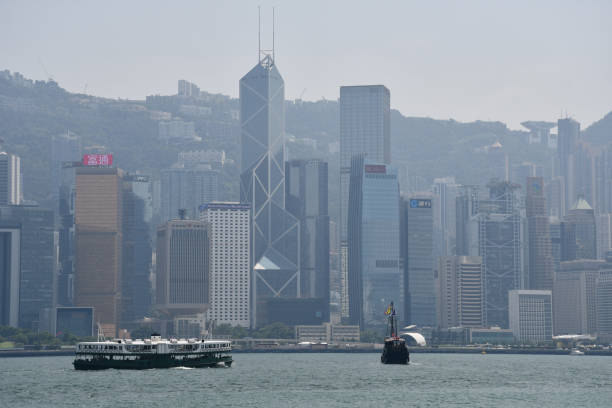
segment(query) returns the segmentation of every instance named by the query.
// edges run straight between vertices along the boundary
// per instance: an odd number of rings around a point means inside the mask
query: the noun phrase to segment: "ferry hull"
[[[106,358],[78,359],[73,362],[75,370],[93,370],[116,369],[129,369],[136,370],[160,368],[184,367],[193,368],[199,368],[225,366],[230,367],[233,361],[231,356],[224,356],[218,357],[206,355],[196,358],[177,358],[172,355],[166,356],[148,356],[132,360],[117,358]]]

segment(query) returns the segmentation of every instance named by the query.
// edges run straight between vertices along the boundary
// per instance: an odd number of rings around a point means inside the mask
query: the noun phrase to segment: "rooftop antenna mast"
[[[258,62],[261,62],[261,6],[258,6]]]
[[[272,33],[272,57],[273,63],[275,60],[275,9],[273,6],[273,19],[272,24],[273,22]]]

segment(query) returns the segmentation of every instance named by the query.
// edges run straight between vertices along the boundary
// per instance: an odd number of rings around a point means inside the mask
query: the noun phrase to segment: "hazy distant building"
[[[436,322],[436,307],[433,256],[433,233],[434,229],[432,201],[431,197],[420,195],[411,195],[401,199],[400,231],[401,241],[400,248],[403,265],[404,299],[404,310],[400,320],[410,324],[415,324],[421,326],[434,326]]]
[[[596,308],[597,316],[597,334],[600,339],[606,341],[612,341],[612,268],[607,269],[609,270],[601,271],[597,281],[597,304]]]
[[[596,222],[593,208],[581,196],[567,213],[563,220],[563,233],[564,249],[563,260],[586,259],[597,259],[597,245]]]
[[[152,215],[152,192],[150,179],[148,175],[129,174],[124,177],[124,195],[123,200],[124,210],[123,224],[122,290],[122,321],[126,323],[124,327],[135,326],[136,322],[149,315],[150,308],[152,301],[151,283],[152,241],[151,231]]]
[[[448,256],[456,254],[456,201],[458,194],[459,187],[455,182],[454,177],[448,177],[434,179],[433,190],[434,198],[433,202],[434,240],[434,259],[440,256]]]
[[[580,137],[580,123],[570,118],[559,119],[557,123],[558,131],[557,152],[558,174],[563,180],[565,193],[564,200],[565,206],[563,206],[561,215],[565,215],[567,210],[567,206],[575,202],[577,196],[576,183],[576,165],[575,152],[576,144]]]
[[[529,288],[537,290],[552,290],[553,283],[554,267],[548,215],[547,215],[543,181],[543,177],[526,177],[526,204],[527,226],[529,274]]]
[[[384,164],[389,164],[391,160],[390,133],[390,92],[384,85],[371,85],[369,86],[341,86],[340,92],[340,223],[341,280],[342,288],[342,316],[348,316],[348,270],[347,257],[349,190],[352,157],[357,154],[365,154],[369,161]]]
[[[349,323],[362,326],[375,326],[384,324],[384,311],[393,300],[398,311],[404,311],[404,289],[403,274],[400,265],[399,188],[396,170],[385,164],[378,164],[368,160],[362,154],[353,156],[351,170],[348,225],[348,249]],[[431,282],[430,294],[433,292],[433,282]]]
[[[604,262],[600,260],[575,260],[561,263],[560,268],[556,275],[553,292],[554,320],[554,330],[556,335],[567,334],[595,334],[597,330],[596,309],[597,296],[596,285],[600,270],[604,267]]]
[[[159,139],[166,142],[178,140],[179,141],[193,141],[199,139],[195,131],[195,127],[194,122],[190,122],[179,120],[173,120],[171,121],[160,121],[158,124],[158,129]]]
[[[276,66],[272,55],[267,55],[240,80],[241,165],[240,188],[240,202],[252,204],[251,244],[253,271],[252,284],[252,302],[251,315],[254,327],[258,325],[257,320],[261,314],[256,311],[258,303],[277,297],[297,298],[301,296],[300,280],[300,234],[299,221],[285,209],[285,159],[284,140],[285,118],[284,82]]]
[[[200,219],[208,223],[211,231],[210,242],[210,293],[208,318],[220,324],[249,327],[251,322],[250,313],[251,302],[250,283],[251,279],[250,256],[250,219],[251,213],[249,204],[215,202],[202,205],[200,209]]]
[[[55,302],[56,269],[57,237],[55,232],[54,211],[35,206],[27,205],[0,207],[0,222],[20,225],[20,258],[19,319],[19,326],[34,330],[38,330],[39,314],[42,309],[53,307]]]
[[[194,168],[170,168],[161,171],[161,201],[162,221],[170,220],[177,217],[179,209],[186,209],[188,218],[198,219],[198,209],[200,205],[210,202],[217,201],[219,197],[218,190],[218,172],[210,169]]]
[[[321,298],[328,306],[330,299],[330,227],[328,211],[328,164],[320,160],[291,160],[285,165],[286,187],[286,209],[295,217],[300,220],[301,270],[300,279],[301,293],[302,297],[311,298]],[[325,313],[324,320],[329,321],[329,308]]]
[[[600,214],[596,216],[596,224],[597,246],[597,253],[598,259],[605,259],[606,255],[608,251],[612,250],[612,214],[608,213],[604,214]]]
[[[20,260],[21,226],[17,223],[8,223],[2,222],[0,225],[0,326],[7,326],[18,327],[19,322]]]
[[[179,316],[206,312],[209,302],[211,227],[206,221],[176,219],[167,222],[159,227],[157,231],[156,272],[156,309],[161,311],[167,316]]]
[[[442,328],[463,327],[484,327],[484,275],[481,257],[455,256],[439,257],[438,274],[438,289],[437,293],[438,307],[438,327]]]
[[[535,343],[548,342],[552,340],[553,330],[552,305],[552,292],[549,290],[511,290],[508,295],[509,301],[509,307],[510,327],[515,338],[522,343]]]
[[[75,306],[84,307],[94,307],[96,323],[100,323],[106,336],[115,336],[118,329],[121,309],[123,234],[124,209],[123,204],[123,172],[116,168],[90,167],[76,168],[75,222],[76,259],[74,297]]]
[[[23,198],[22,189],[22,182],[20,157],[15,155],[4,152],[0,152],[0,205],[17,205],[21,204]]]
[[[489,198],[480,200],[477,196],[471,196],[471,212],[476,214],[466,221],[463,227],[468,234],[466,239],[468,248],[468,255],[482,257],[485,276],[485,321],[487,326],[498,326],[502,328],[508,328],[508,292],[521,287],[521,279],[523,275],[523,253],[522,243],[524,239],[523,225],[516,201],[515,192],[516,186],[507,182],[498,182],[492,181],[489,185]]]
[[[66,133],[59,134],[52,137],[51,144],[51,192],[53,197],[56,202],[60,199],[60,189],[63,185],[69,189],[74,187],[75,174],[73,168],[64,166],[81,160],[81,145],[80,138],[75,134],[67,130]]]
[[[199,87],[192,83],[188,81],[184,80],[180,79],[182,80],[178,80],[178,95],[181,96],[196,97],[200,96],[200,91]]]

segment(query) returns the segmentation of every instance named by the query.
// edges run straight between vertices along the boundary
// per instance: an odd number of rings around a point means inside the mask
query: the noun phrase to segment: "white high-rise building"
[[[17,205],[21,204],[23,198],[22,191],[22,185],[21,172],[20,157],[15,155],[4,152],[0,152],[0,205]]]
[[[522,343],[535,343],[552,341],[553,329],[552,306],[552,291],[548,290],[509,290],[509,316],[510,328],[515,338]]]
[[[216,202],[204,204],[200,208],[200,219],[209,223],[211,230],[210,297],[208,315],[208,320],[215,320],[217,324],[229,324],[233,326],[250,327],[250,263],[249,259],[250,249],[250,204]]]

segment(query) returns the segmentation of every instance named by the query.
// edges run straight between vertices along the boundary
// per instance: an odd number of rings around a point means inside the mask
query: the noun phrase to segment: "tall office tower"
[[[527,177],[526,182],[526,207],[528,238],[529,288],[537,290],[552,290],[554,271],[554,266],[552,254],[552,248],[549,224],[549,218],[547,215],[543,179],[542,177]]]
[[[194,168],[186,168],[182,167],[167,169],[161,171],[161,201],[162,221],[170,220],[176,217],[179,209],[186,209],[188,217],[194,219],[198,218],[198,209],[200,205],[218,200],[218,172],[201,166]]]
[[[21,166],[19,156],[0,151],[0,205],[17,205],[21,204],[23,198],[22,191]]]
[[[210,227],[207,222],[195,220],[174,219],[158,227],[157,234],[156,268],[156,309],[162,312],[165,316],[173,317],[207,312],[209,304],[210,270],[211,261],[210,256],[211,234]]]
[[[595,204],[597,203],[597,190],[595,162],[596,150],[588,143],[580,139],[575,145],[574,158],[575,168],[574,172],[575,182],[575,192],[576,196],[572,198],[575,199],[580,196],[584,197],[587,202]]]
[[[60,185],[58,195],[58,216],[56,220],[58,235],[58,263],[59,269],[58,273],[57,298],[58,304],[62,306],[72,306],[74,298],[74,273],[75,251],[74,200],[75,195],[74,172],[74,168],[64,168],[63,173],[71,173],[72,183]]]
[[[459,190],[455,205],[456,211],[456,245],[455,250],[457,255],[478,255],[478,230],[477,226],[473,221],[479,210],[479,195],[478,186],[462,186]]]
[[[123,225],[123,255],[122,260],[123,264],[122,285],[122,327],[127,328],[134,327],[137,323],[149,314],[152,298],[150,277],[151,273],[152,249],[151,224],[152,220],[152,197],[150,175],[128,174],[124,176],[123,195],[124,214]]]
[[[227,324],[246,327],[250,327],[250,281],[251,277],[250,264],[250,204],[224,203],[217,202],[205,204],[200,208],[200,219],[210,225],[211,236],[210,257],[210,291],[208,318],[215,321],[219,324]]]
[[[597,245],[596,222],[593,208],[589,204],[585,199],[580,196],[564,218],[563,227],[563,248],[562,260],[587,259],[597,259]]]
[[[19,224],[2,222],[0,225],[0,326],[7,326],[18,327],[19,319],[20,266],[20,254],[21,228]]]
[[[437,295],[438,305],[437,309],[438,315],[438,327],[442,328],[461,327],[484,327],[484,274],[481,257],[455,256],[439,257],[438,274],[438,291]]]
[[[612,146],[608,145],[599,152],[594,158],[595,183],[596,183],[597,200],[594,202],[594,206],[599,213],[612,213]]]
[[[597,334],[599,339],[605,341],[612,341],[612,269],[608,269],[604,271],[601,271],[597,281],[597,305],[596,309],[597,319]]]
[[[365,154],[368,160],[388,165],[391,161],[390,140],[390,92],[384,85],[371,85],[369,86],[344,86],[340,88],[340,245],[342,294],[342,313],[344,317],[348,317],[348,256],[347,252],[348,244],[348,223],[349,189],[352,157],[357,154]]]
[[[80,138],[75,134],[67,130],[65,134],[61,134],[53,136],[51,142],[51,191],[56,206],[58,200],[62,200],[60,190],[64,185],[68,188],[73,188],[75,179],[74,170],[71,168],[70,163],[81,161],[81,147]]]
[[[257,327],[257,303],[276,297],[289,297],[293,298],[301,296],[300,257],[300,242],[299,221],[285,209],[284,138],[285,117],[284,112],[284,82],[276,66],[272,55],[267,55],[240,80],[240,111],[242,156],[241,157],[241,202],[252,204],[251,235],[251,259],[253,267],[252,290],[252,306],[251,313],[253,326]]]
[[[54,211],[31,205],[20,205],[16,206],[0,207],[0,222],[20,225],[20,277],[19,300],[19,327],[38,330],[39,316],[42,309],[54,307],[55,301],[57,236],[55,232]]]
[[[420,195],[401,197],[400,208],[400,253],[403,265],[404,299],[404,306],[403,315],[399,318],[407,323],[422,326],[435,326],[436,316],[436,307],[433,256],[433,210],[431,197]]]
[[[365,158],[365,154],[353,155],[351,170],[348,221],[348,245],[349,323],[367,327],[385,325],[384,313],[391,301],[395,302],[397,310],[404,311],[404,280],[400,263],[399,186],[396,170],[385,164],[378,164]]]
[[[521,217],[516,204],[515,190],[517,186],[509,183],[492,181],[489,185],[489,196],[487,200],[480,199],[478,203],[478,213],[470,222],[472,230],[477,227],[478,252],[470,251],[469,255],[478,255],[482,257],[485,274],[485,316],[487,325],[508,328],[508,291],[520,288],[520,281],[523,274],[522,244],[524,231],[523,232]]]
[[[502,181],[510,181],[510,170],[511,166],[509,156],[505,148],[498,142],[497,142],[487,147],[486,154],[486,163],[487,169],[481,173],[482,178],[478,181],[482,184],[486,183],[489,179],[493,178]]]
[[[549,228],[551,243],[551,253],[553,261],[553,270],[555,273],[559,270],[560,264],[562,257],[562,224],[557,217],[549,217]]]
[[[607,251],[612,250],[612,214],[607,213],[605,214],[600,214],[596,216],[596,224],[597,246],[597,251],[598,259],[605,259]]]
[[[458,194],[459,187],[455,182],[454,176],[434,179],[433,189],[434,197],[433,203],[434,209],[434,232],[435,236],[434,241],[434,260],[441,256],[448,256],[456,254],[456,201]]]
[[[74,306],[94,307],[94,316],[96,323],[100,323],[105,336],[115,336],[117,332],[121,309],[123,222],[123,172],[117,168],[93,167],[81,167],[76,169],[75,220],[76,261],[74,291]]]
[[[563,177],[554,177],[547,183],[546,188],[546,200],[548,204],[548,214],[552,217],[561,218],[563,215],[566,207],[565,200],[565,185]]]
[[[601,270],[606,264],[601,260],[579,260],[562,262],[556,274],[553,291],[554,323],[554,331],[556,335],[569,334],[596,334],[597,329],[596,312],[597,279]]]
[[[285,170],[286,183],[285,194],[286,210],[300,221],[301,265],[301,280],[300,284],[302,297],[323,299],[327,308],[323,317],[324,321],[329,321],[330,283],[330,246],[329,233],[330,227],[328,211],[328,166],[326,162],[319,160],[292,160],[286,163]]]
[[[548,342],[552,341],[553,330],[552,309],[552,292],[549,290],[511,290],[508,296],[509,302],[510,327],[515,338],[522,343],[535,343]]]
[[[564,186],[565,194],[564,201],[565,205],[563,206],[561,216],[565,215],[568,206],[575,202],[577,195],[575,173],[576,166],[575,155],[576,144],[580,137],[580,123],[570,118],[559,119],[557,123],[558,131],[557,157],[558,165],[558,176],[562,177]]]

